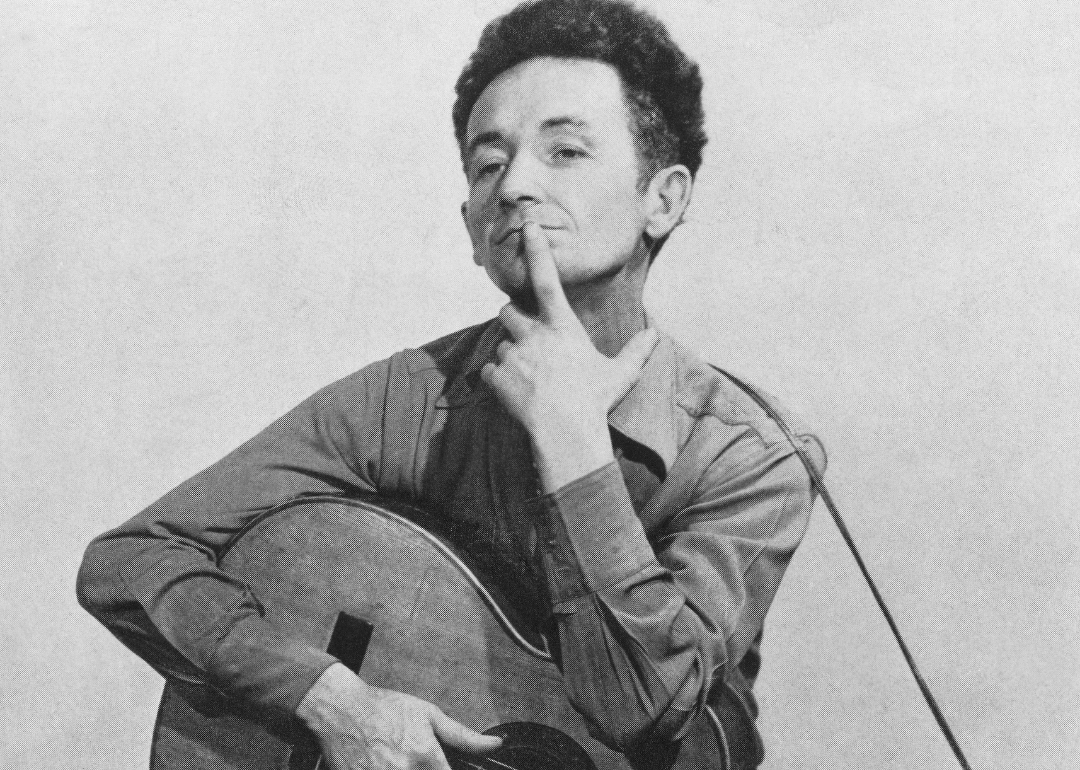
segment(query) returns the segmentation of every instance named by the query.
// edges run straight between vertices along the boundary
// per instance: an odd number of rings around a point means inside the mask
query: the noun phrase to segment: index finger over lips
[[[558,270],[546,236],[536,222],[528,221],[522,225],[522,234],[524,239],[526,260],[531,283],[536,300],[538,312],[542,320],[549,321],[563,320],[573,313],[562,287],[559,277]]]

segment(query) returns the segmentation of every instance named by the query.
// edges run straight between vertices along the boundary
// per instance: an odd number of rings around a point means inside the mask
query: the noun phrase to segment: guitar
[[[630,760],[593,738],[566,697],[559,672],[546,643],[482,577],[479,569],[433,532],[417,523],[424,520],[423,511],[382,500],[323,496],[300,498],[264,513],[234,537],[218,561],[222,570],[247,582],[265,608],[265,619],[284,633],[330,651],[372,685],[404,692],[434,703],[459,722],[505,737],[499,750],[479,756],[446,750],[453,770],[619,770],[678,767],[725,767],[722,731],[712,710],[682,743],[694,743],[694,751]],[[170,679],[166,684],[155,725],[150,770],[328,770],[311,735],[300,728],[266,728],[241,706],[193,683]],[[716,760],[701,763],[702,745]]]

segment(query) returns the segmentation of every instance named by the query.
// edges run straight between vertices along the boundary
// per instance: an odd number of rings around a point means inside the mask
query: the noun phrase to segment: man
[[[637,758],[678,742],[712,703],[719,710],[730,767],[755,767],[761,759],[752,691],[763,619],[814,503],[807,474],[780,432],[736,385],[650,326],[641,300],[649,267],[688,206],[704,140],[698,71],[654,18],[614,0],[542,0],[525,4],[489,25],[458,82],[454,121],[470,192],[462,211],[477,262],[510,300],[497,319],[377,363],[322,390],[228,456],[90,545],[79,579],[79,600],[135,651],[165,675],[194,676],[274,722],[300,718],[317,736],[332,768],[447,768],[440,744],[479,753],[499,745],[416,698],[372,687],[321,650],[284,637],[265,623],[249,587],[216,569],[214,558],[232,534],[261,512],[300,495],[376,493],[417,502],[443,520],[455,545],[490,564],[501,587],[522,606],[542,606],[557,646],[568,696],[598,739]]]

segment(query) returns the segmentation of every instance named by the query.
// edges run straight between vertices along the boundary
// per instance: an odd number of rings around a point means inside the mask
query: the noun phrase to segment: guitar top
[[[506,737],[500,750],[483,756],[446,752],[454,770],[631,770],[631,762],[588,735],[583,719],[567,700],[561,678],[542,635],[528,626],[451,546],[415,521],[425,515],[401,504],[369,499],[309,496],[272,509],[239,533],[221,557],[219,567],[249,584],[265,609],[265,619],[283,633],[329,651],[374,686],[400,691],[432,702],[460,723]],[[170,680],[166,684],[155,728],[151,760],[151,770],[313,770],[324,767],[312,737],[301,728],[270,730],[238,702],[228,701],[197,685]],[[716,753],[715,728],[704,719],[693,740]],[[671,767],[674,757],[633,762],[635,769]],[[677,767],[725,766],[720,762],[683,764]]]

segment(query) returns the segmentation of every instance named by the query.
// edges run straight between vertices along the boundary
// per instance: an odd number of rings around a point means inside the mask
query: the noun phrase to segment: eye
[[[586,155],[585,151],[577,147],[569,146],[561,146],[554,149],[552,156],[555,160],[566,161],[577,159]]]
[[[505,166],[504,158],[490,157],[476,159],[471,165],[471,182],[475,183],[500,173]]]

